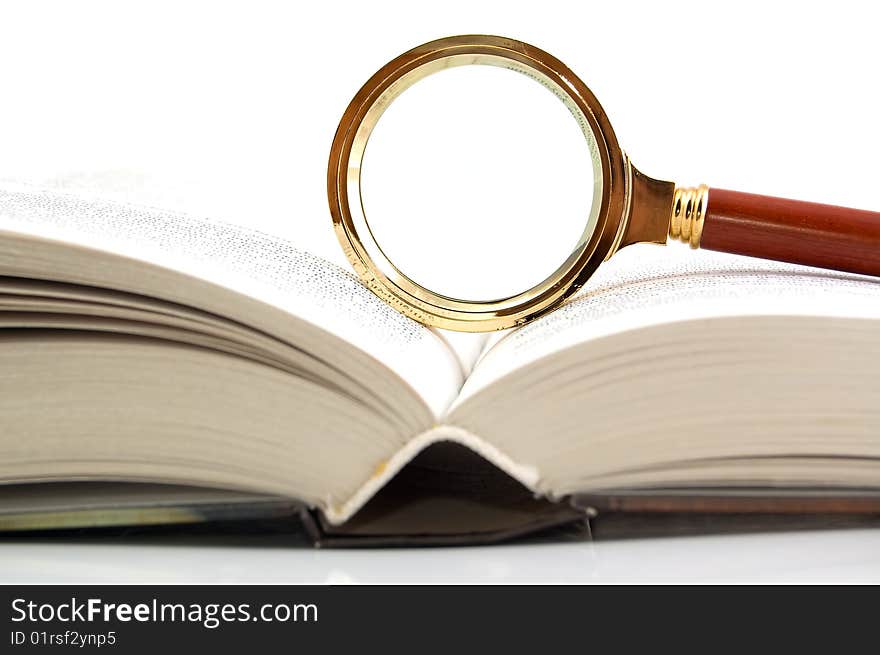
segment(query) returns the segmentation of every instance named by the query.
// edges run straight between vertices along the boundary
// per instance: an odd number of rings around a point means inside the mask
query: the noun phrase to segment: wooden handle
[[[701,248],[849,272],[880,276],[880,213],[821,204],[711,188],[699,244]]]

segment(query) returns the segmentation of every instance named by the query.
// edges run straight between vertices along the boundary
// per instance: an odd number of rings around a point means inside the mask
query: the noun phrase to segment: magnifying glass
[[[641,174],[620,148],[605,112],[585,84],[560,61],[534,46],[508,38],[480,35],[448,37],[418,46],[383,66],[358,92],[345,111],[332,144],[328,170],[328,195],[334,226],[343,249],[358,275],[376,294],[404,314],[429,326],[472,332],[498,330],[520,325],[555,309],[573,295],[605,260],[623,247],[642,242],[665,244],[669,239],[685,241],[689,246],[857,273],[880,276],[880,213],[756,195],[701,186],[685,188]]]

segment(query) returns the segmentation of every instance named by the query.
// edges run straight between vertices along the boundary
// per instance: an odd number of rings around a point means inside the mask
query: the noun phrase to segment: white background
[[[560,57],[586,81],[606,109],[621,143],[640,169],[656,177],[875,209],[880,208],[877,155],[880,150],[877,16],[871,3],[635,3],[483,2],[447,0],[441,3],[340,2],[142,3],[4,3],[0,7],[0,176],[102,188],[124,196],[137,185],[142,199],[243,223],[291,238],[296,244],[344,264],[330,226],[325,193],[325,164],[336,123],[355,90],[384,62],[418,43],[456,33],[495,33],[528,41]],[[699,580],[877,581],[880,574],[878,531],[849,532],[451,550],[331,553],[271,548],[266,544],[205,546],[0,543],[0,580],[198,580],[325,581],[439,580],[476,581],[600,581]]]

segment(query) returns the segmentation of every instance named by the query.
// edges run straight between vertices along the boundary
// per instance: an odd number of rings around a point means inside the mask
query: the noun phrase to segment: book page
[[[214,170],[209,173],[194,171],[185,175],[167,171],[161,173],[129,167],[92,171],[78,171],[44,177],[32,184],[50,191],[94,196],[122,203],[164,209],[189,216],[208,216],[235,225],[257,226],[259,231],[296,243],[297,247],[348,271],[350,266],[331,228],[329,215],[323,220],[292,220],[286,216],[297,206],[291,199],[290,190],[266,178],[267,170],[252,178],[244,179],[238,174]],[[436,330],[458,357],[465,373],[469,373],[485,348],[489,335]]]
[[[369,291],[354,275],[279,238],[245,228],[161,210],[108,201],[95,195],[48,192],[36,187],[7,184],[0,186],[0,230],[22,233],[109,252],[177,271],[250,297],[309,322],[350,343],[387,366],[414,389],[435,413],[441,412],[456,395],[463,379],[462,366],[453,352],[435,332],[399,314]],[[114,280],[105,281],[113,289]],[[247,317],[231,317],[246,322]]]
[[[539,359],[583,342],[663,323],[709,318],[754,315],[769,316],[790,315],[880,318],[880,279],[700,250],[692,251],[685,246],[640,244],[624,249],[601,267],[584,288],[560,309],[523,327],[504,334],[483,353],[453,407],[498,380]]]

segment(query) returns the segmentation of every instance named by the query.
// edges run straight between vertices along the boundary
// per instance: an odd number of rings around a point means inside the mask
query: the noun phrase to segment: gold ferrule
[[[701,185],[697,187],[676,188],[674,193],[672,209],[669,227],[669,236],[690,244],[691,248],[698,249],[708,204],[709,194],[709,186]]]

